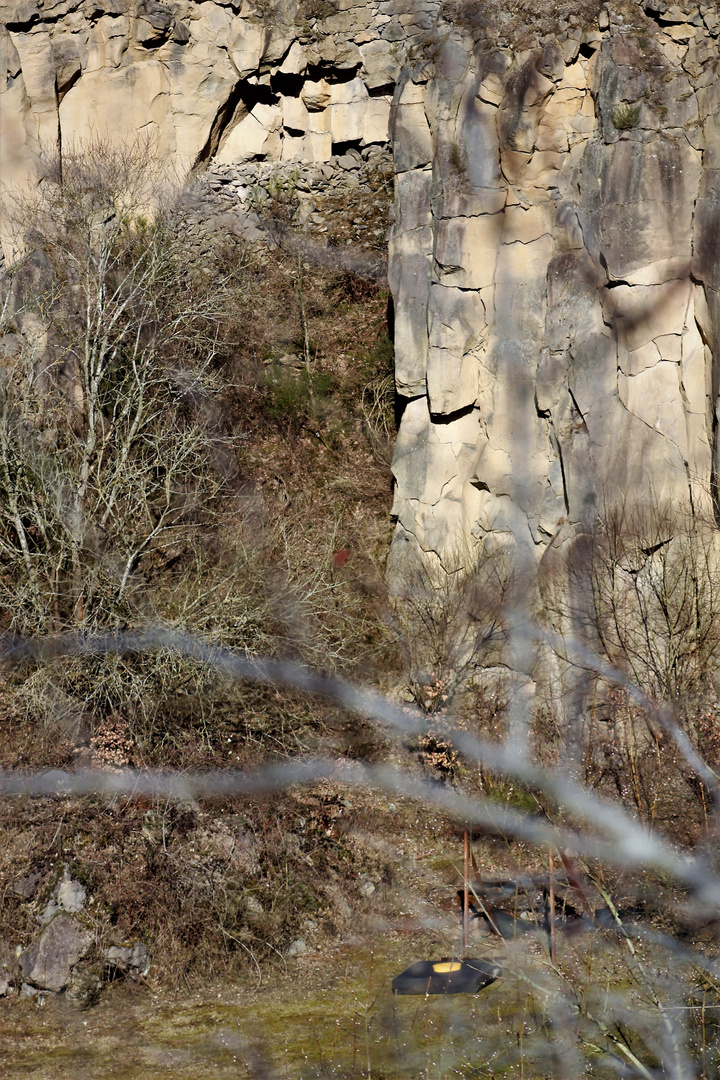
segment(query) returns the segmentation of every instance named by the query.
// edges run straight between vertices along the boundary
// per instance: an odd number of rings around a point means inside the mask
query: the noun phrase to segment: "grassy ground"
[[[667,1056],[669,1031],[706,1078],[716,1074],[718,1063],[717,995],[711,978],[683,956],[678,941],[627,939],[619,928],[556,936],[557,963],[551,964],[548,936],[541,928],[525,933],[522,919],[515,940],[491,936],[475,925],[467,953],[500,963],[503,977],[474,997],[393,997],[391,978],[418,959],[437,959],[462,953],[457,893],[461,880],[461,846],[456,829],[438,813],[370,792],[355,792],[344,831],[334,835],[354,860],[341,875],[337,847],[321,876],[316,869],[296,885],[316,884],[314,917],[299,921],[305,901],[298,891],[285,900],[308,947],[305,953],[240,965],[223,966],[209,930],[207,911],[194,963],[173,986],[172,941],[157,951],[146,980],[110,985],[96,1006],[85,1010],[61,996],[42,1005],[15,997],[0,1001],[0,1066],[4,1074],[35,1080],[158,1080],[200,1080],[205,1077],[366,1080],[394,1080],[568,1076],[610,1077],[627,1066],[633,1075],[653,1076]],[[479,838],[472,845],[482,879],[546,871],[543,854],[519,843]],[[638,880],[618,874],[606,882],[621,911],[632,901]],[[215,974],[198,975],[203,960],[218,965]],[[308,792],[304,813],[321,813]],[[660,903],[661,882],[647,883]],[[715,947],[708,941],[704,957],[710,960]]]
[[[691,1002],[686,995],[666,1006],[680,985],[667,976],[667,957],[657,950],[645,950],[642,958],[648,984],[628,965],[623,944],[607,933],[561,946],[557,969],[552,969],[543,937],[517,946],[485,940],[472,944],[470,952],[503,964],[504,977],[475,996],[395,998],[390,980],[412,961],[454,954],[452,931],[403,932],[368,921],[349,941],[326,944],[265,973],[259,985],[254,977],[171,998],[164,992],[124,987],[110,993],[97,1008],[83,1013],[60,998],[40,1008],[19,1000],[2,1004],[0,1016],[4,1038],[0,1058],[6,1074],[36,1080],[75,1078],[199,1080],[203,1077],[364,1078],[493,1078],[568,1075],[610,1076],[625,1065],[636,1075],[652,1075],[658,1066],[664,1014],[696,1018],[697,1053],[709,1077],[717,1066],[716,1025],[717,1005],[699,990]]]

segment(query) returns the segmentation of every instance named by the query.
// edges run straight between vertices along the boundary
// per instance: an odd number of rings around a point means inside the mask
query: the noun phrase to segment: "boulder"
[[[123,946],[111,946],[105,952],[105,958],[106,972],[110,978],[117,978],[121,976],[129,976],[133,978],[144,977],[148,974],[150,966],[150,955],[146,946],[140,942],[136,942],[131,945]]]
[[[96,1004],[100,997],[103,985],[101,978],[92,968],[85,968],[81,965],[77,965],[73,971],[66,992],[67,998],[81,1007],[86,1008]]]
[[[367,88],[361,79],[357,78],[347,82],[334,84],[331,88],[331,102],[329,106],[329,126],[333,143],[360,142],[363,138],[364,124],[369,98]]]
[[[330,104],[332,100],[332,94],[330,85],[324,78],[318,81],[306,80],[303,85],[300,96],[308,111],[316,111],[325,110]]]
[[[395,85],[401,70],[401,66],[397,59],[396,51],[390,42],[381,39],[377,39],[359,47],[363,63],[361,77],[369,89]]]
[[[13,951],[2,941],[0,941],[0,997],[8,996],[20,983],[20,970],[17,957]]]
[[[270,105],[259,103],[228,134],[216,157],[217,163],[228,164],[250,160],[260,157],[278,161],[281,156],[282,146],[280,133],[283,121],[283,114],[279,105]]]
[[[389,135],[391,100],[388,96],[379,98],[370,98],[367,102],[362,122],[362,135],[361,142],[363,146],[375,143],[387,143]]]
[[[79,913],[84,909],[86,900],[86,890],[80,882],[73,880],[65,869],[64,876],[55,889],[52,896],[40,918],[43,925],[51,921],[61,910],[73,914]]]
[[[307,131],[309,126],[309,113],[302,99],[298,97],[281,96],[280,97],[280,105],[282,112],[282,122],[285,130],[295,133],[303,133]]]
[[[72,915],[63,912],[57,915],[48,923],[39,936],[20,957],[20,965],[25,982],[41,990],[60,992],[69,985],[75,964],[86,955],[94,939],[94,933]]]
[[[238,77],[243,79],[257,72],[261,59],[265,52],[269,39],[269,31],[264,25],[241,18],[237,18],[233,24],[228,49],[229,58]]]
[[[306,942],[303,938],[299,938],[294,940],[287,949],[285,955],[290,958],[302,955],[308,951],[308,947]]]
[[[284,74],[301,74],[305,72],[307,68],[307,58],[304,47],[296,40],[291,46],[281,64],[278,70]]]

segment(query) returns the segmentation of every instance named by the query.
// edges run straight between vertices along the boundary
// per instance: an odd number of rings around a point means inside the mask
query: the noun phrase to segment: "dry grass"
[[[597,0],[586,0],[582,3],[544,1],[540,3],[533,3],[529,0],[515,0],[509,4],[498,1],[484,2],[480,0],[446,0],[441,9],[445,19],[467,30],[475,40],[487,40],[491,44],[515,47],[527,47],[532,37],[559,33],[561,21],[568,22],[571,17],[576,24],[586,29],[596,28],[598,15],[603,4]]]
[[[299,258],[293,242],[300,235],[292,226],[281,244],[248,246],[212,237],[204,260],[184,271],[200,304],[223,282],[225,304],[215,306],[210,371],[217,392],[184,406],[203,433],[206,472],[214,481],[213,513],[137,562],[123,620],[128,627],[160,622],[242,651],[261,652],[388,680],[401,662],[381,617],[386,603],[382,569],[391,533],[386,517],[392,491],[387,449],[392,437],[392,410],[385,399],[368,424],[365,387],[387,378],[393,364],[386,323],[387,287],[316,255]],[[341,838],[348,813],[338,792],[320,791],[265,803],[178,807],[145,801],[2,804],[1,937],[12,948],[28,944],[62,866],[85,883],[94,899],[92,914],[98,942],[95,965],[103,944],[141,938],[149,944],[161,983],[247,970],[281,953],[310,917],[319,919],[327,933],[347,916],[343,893],[369,859]],[[266,761],[324,749],[373,759],[384,744],[373,730],[332,706],[273,689],[237,684],[161,649],[148,656],[58,658],[10,670],[3,687],[0,760],[8,768],[160,766],[182,770],[226,767],[250,769]],[[390,196],[356,199],[349,217],[380,222]],[[57,291],[58,330],[70,335],[75,318],[59,272]],[[34,873],[41,879],[30,901],[17,897],[12,884]],[[80,245],[60,197],[53,213],[77,249]],[[301,355],[308,344],[310,366],[278,363],[287,353]],[[338,213],[335,247],[346,240],[347,215]],[[107,172],[98,167],[92,183],[102,202]],[[68,408],[59,387],[56,408]],[[172,342],[162,360],[173,365]],[[52,256],[61,271],[62,247]]]

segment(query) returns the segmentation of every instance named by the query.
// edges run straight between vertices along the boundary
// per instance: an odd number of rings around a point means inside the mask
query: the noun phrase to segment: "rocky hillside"
[[[0,633],[40,637],[68,631],[93,634],[163,623],[239,652],[286,657],[363,680],[424,710],[429,730],[395,742],[328,701],[238,681],[169,649],[125,656],[49,652],[9,671],[0,690],[0,759],[8,769],[148,768],[248,770],[310,754],[395,763],[536,817],[540,799],[460,757],[449,740],[451,718],[493,740],[530,732],[543,762],[576,762],[590,788],[618,799],[652,827],[664,822],[683,843],[709,836],[710,770],[696,775],[628,692],[575,674],[559,647],[544,670],[509,630],[508,610],[530,617],[529,603],[506,604],[516,564],[547,570],[557,552],[561,573],[540,575],[545,615],[563,630],[591,627],[592,645],[654,696],[689,705],[691,741],[717,769],[720,560],[718,549],[720,18],[714,5],[494,3],[477,0],[309,0],[251,3],[0,0],[0,535]],[[146,977],[148,962],[167,983],[302,955],[357,926],[357,914],[406,859],[415,865],[458,838],[438,819],[329,784],[250,800],[44,799],[0,804],[0,995],[62,993],[90,1004],[105,982]],[[500,642],[505,684],[461,679],[486,643]],[[571,554],[591,550],[603,528],[608,546],[573,579]],[[655,515],[631,540],[621,533],[636,506]],[[427,852],[407,841],[396,858],[387,836],[421,835],[427,829]],[[388,525],[395,420],[393,529]],[[156,199],[170,181],[182,197]],[[489,870],[507,856],[489,847]],[[410,909],[398,891],[398,920]]]
[[[446,565],[472,565],[481,551],[520,547],[532,562],[563,546],[613,503],[683,506],[708,520],[717,515],[718,153],[718,14],[714,4],[610,3],[603,7],[396,0],[285,0],[278,4],[191,2],[93,5],[85,1],[17,0],[3,5],[0,164],[6,212],[18,187],[37,182],[48,159],[96,140],[118,147],[143,140],[172,176],[206,173],[225,213],[236,213],[253,234],[257,180],[295,185],[306,223],[322,231],[324,219],[316,204],[334,186],[347,194],[370,173],[390,140],[394,152],[396,217],[390,236],[389,273],[394,303],[396,379],[402,414],[395,460],[397,530],[389,576],[401,590],[408,546]],[[345,239],[369,241],[361,219]],[[13,237],[5,215],[5,257],[13,258]],[[338,215],[353,216],[340,199],[333,208]]]

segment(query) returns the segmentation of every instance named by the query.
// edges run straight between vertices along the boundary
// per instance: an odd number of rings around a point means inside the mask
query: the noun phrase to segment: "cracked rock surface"
[[[24,979],[29,984],[40,989],[59,993],[68,986],[71,980],[73,968],[87,952],[94,938],[92,931],[79,922],[76,918],[69,914],[62,912],[53,917],[37,939],[21,956],[20,963]]]
[[[396,172],[397,218],[390,237],[389,276],[395,300],[397,387],[406,400],[394,461],[397,527],[390,564],[390,578],[400,583],[409,551],[420,549],[449,566],[465,550],[521,545],[539,560],[551,544],[562,545],[599,507],[627,499],[659,505],[690,505],[694,513],[712,515],[718,459],[717,400],[720,369],[720,54],[715,7],[680,8],[655,1],[645,9],[635,4],[606,5],[592,30],[541,39],[525,50],[497,47],[489,31],[480,42],[464,27],[450,24],[433,57],[405,67],[395,90],[391,122]]]
[[[0,0],[0,201],[7,208],[14,194],[37,184],[49,162],[61,154],[95,147],[124,148],[145,144],[167,178],[183,181],[213,158],[222,166],[252,161],[323,163],[349,148],[387,144],[392,91],[410,47],[432,27],[440,0],[283,0],[255,5],[245,0],[168,0],[112,0],[99,6],[88,0]],[[12,241],[4,234],[5,256],[13,258]]]

